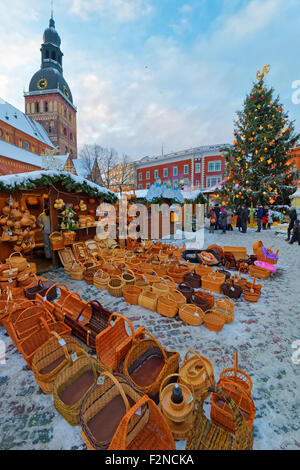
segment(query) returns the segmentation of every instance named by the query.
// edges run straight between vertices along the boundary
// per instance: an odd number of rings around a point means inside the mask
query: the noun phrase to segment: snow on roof
[[[37,171],[15,174],[16,175],[8,175],[0,176],[0,184],[6,187],[7,189],[17,187],[32,182],[37,182],[44,176],[55,178],[60,178],[63,180],[64,177],[70,178],[74,184],[83,185],[83,184],[89,187],[95,191],[99,194],[106,194],[111,197],[116,198],[115,194],[111,191],[107,189],[89,181],[83,178],[76,176],[71,173],[62,171],[52,170],[43,170]]]
[[[89,175],[89,171],[87,167],[88,166],[86,162],[82,159],[78,158],[79,159],[74,159],[72,160],[76,171],[77,175],[83,178],[87,178]]]
[[[55,148],[43,126],[7,102],[0,98],[0,120],[23,132],[28,135],[49,146],[52,148]]]
[[[0,156],[2,156],[14,160],[24,163],[36,166],[44,169],[43,157],[39,155],[26,150],[20,147],[11,144],[5,141],[0,140]],[[68,158],[68,154],[63,156],[55,156],[54,158],[62,162],[60,167],[62,171]]]

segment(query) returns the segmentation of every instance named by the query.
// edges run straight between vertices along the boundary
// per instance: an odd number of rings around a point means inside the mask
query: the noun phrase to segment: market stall
[[[0,196],[1,232],[0,236],[1,250],[0,261],[6,259],[13,251],[32,254],[33,250],[44,246],[41,228],[38,227],[37,220],[45,208],[49,209],[51,232],[58,232],[64,235],[65,244],[94,238],[97,224],[96,215],[96,208],[103,202],[115,204],[118,198],[112,192],[89,181],[66,172],[54,171],[37,171],[13,175],[0,176]],[[54,266],[60,262],[54,247],[52,259]]]

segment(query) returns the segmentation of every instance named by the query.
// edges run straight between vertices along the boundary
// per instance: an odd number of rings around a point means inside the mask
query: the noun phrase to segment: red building
[[[223,180],[225,168],[225,159],[221,153],[221,149],[229,144],[204,146],[193,148],[156,157],[145,157],[135,163],[136,171],[136,180],[135,184],[137,189],[147,189],[155,182],[157,178],[161,178],[162,182],[166,181],[169,179],[174,183],[182,182],[185,186],[203,189],[212,187],[219,183]]]

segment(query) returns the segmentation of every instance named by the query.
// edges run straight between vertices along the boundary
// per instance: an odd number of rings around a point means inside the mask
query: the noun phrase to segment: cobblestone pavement
[[[275,235],[274,230],[260,233],[259,237],[267,247],[273,244],[279,249],[280,260],[277,273],[270,279],[263,281],[263,292],[258,304],[251,304],[243,300],[236,301],[236,318],[233,324],[226,325],[221,333],[210,332],[202,325],[198,327],[190,327],[177,318],[169,319],[139,307],[130,306],[122,299],[113,298],[105,292],[98,291],[94,286],[89,286],[82,281],[73,281],[65,274],[62,268],[48,272],[46,276],[53,281],[66,283],[70,289],[80,294],[84,300],[97,299],[106,307],[113,311],[118,311],[131,319],[135,327],[144,324],[149,331],[155,335],[165,348],[179,351],[182,361],[187,350],[192,349],[207,357],[213,364],[216,380],[224,368],[233,366],[234,350],[239,350],[239,366],[248,373],[253,381],[253,396],[257,412],[254,423],[254,449],[300,449],[299,422],[299,387],[300,365],[293,364],[292,357],[293,351],[292,342],[300,340],[299,317],[299,260],[300,248],[297,244],[290,246],[284,240],[284,235]],[[53,407],[52,395],[45,395],[41,392],[23,358],[13,345],[4,328],[0,326],[0,339],[6,344],[6,363],[0,366],[0,449],[85,449],[80,433],[80,427],[70,427]],[[222,236],[219,232],[212,235],[206,234],[205,246],[213,242],[222,245],[247,246],[248,253],[252,253],[252,243],[259,238],[251,231],[244,235],[235,231]],[[178,449],[184,448],[185,442],[177,442]]]

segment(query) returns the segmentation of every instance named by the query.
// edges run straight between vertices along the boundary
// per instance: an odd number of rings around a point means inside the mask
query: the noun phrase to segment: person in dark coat
[[[224,234],[226,233],[227,223],[227,219],[228,215],[226,210],[223,206],[221,209],[220,216],[220,226],[222,230],[223,235]]]
[[[247,231],[247,224],[249,215],[249,211],[245,205],[242,205],[241,210],[240,219],[241,217],[241,223],[242,233],[246,233]]]
[[[232,208],[227,207],[226,209],[227,213],[227,230],[232,231],[233,231],[232,222],[233,213],[231,209]]]
[[[215,226],[215,227],[217,230],[220,226],[220,212],[221,210],[218,204],[219,203],[216,203],[214,209],[216,216],[217,220]]]
[[[257,207],[256,217],[257,221],[257,228],[256,232],[261,232],[262,222],[264,210],[261,204],[258,204]]]
[[[237,221],[236,226],[239,230],[240,232],[241,230],[242,225],[241,222],[241,214],[242,210],[241,206],[239,206],[236,213],[237,215]]]
[[[292,230],[293,230],[295,222],[297,219],[297,212],[295,207],[292,207],[290,211],[289,217],[290,215],[290,221],[288,229],[288,236],[286,240],[286,241],[290,241],[290,235]]]
[[[209,234],[210,233],[214,233],[215,227],[215,225],[217,221],[217,217],[215,212],[213,208],[211,207],[209,212],[208,217],[210,220]]]
[[[297,219],[294,223],[293,233],[291,241],[290,240],[289,244],[293,244],[294,242],[298,241],[299,246],[300,244],[300,231],[299,220]]]

